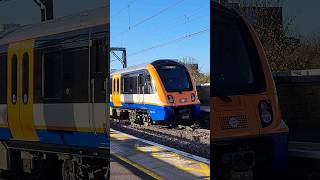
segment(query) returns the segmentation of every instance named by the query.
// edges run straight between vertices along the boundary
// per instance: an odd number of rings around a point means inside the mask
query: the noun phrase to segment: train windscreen
[[[265,90],[265,81],[257,50],[254,42],[249,30],[245,25],[245,23],[238,18],[231,15],[215,12],[213,20],[213,24],[211,24],[211,28],[213,28],[213,35],[211,40],[213,55],[213,62],[211,63],[213,71],[213,76],[211,77],[213,81],[213,95],[235,95],[252,93],[256,93]]]
[[[189,91],[193,90],[193,89],[191,81],[189,74],[187,70],[184,66],[175,64],[166,64],[168,65],[163,65],[156,67],[157,70],[162,82],[164,85],[167,92],[174,92]]]

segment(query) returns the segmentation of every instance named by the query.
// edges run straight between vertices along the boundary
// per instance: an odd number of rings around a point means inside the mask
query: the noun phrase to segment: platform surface
[[[110,173],[111,171],[110,179],[113,180],[121,180],[125,179],[132,180],[149,179],[153,179],[155,178],[151,177],[133,166],[126,162],[120,159],[113,155],[111,155],[110,162],[110,168],[111,166]]]
[[[143,172],[144,176],[153,179],[210,179],[210,161],[206,159],[196,156],[171,148],[152,142],[142,139],[117,131],[111,129],[111,154],[122,160],[136,169]],[[116,167],[111,164],[111,179],[114,179],[113,175],[117,174],[117,171],[112,172]],[[139,177],[131,171],[127,171],[131,178],[142,178]],[[125,173],[125,169],[121,173]],[[120,177],[119,173],[117,176]]]
[[[305,158],[320,159],[320,143],[316,142],[305,142],[293,141],[289,141],[288,149],[289,153],[290,156],[297,157]]]

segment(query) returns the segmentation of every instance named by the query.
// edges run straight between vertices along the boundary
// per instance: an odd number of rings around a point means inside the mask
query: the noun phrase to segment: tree
[[[251,0],[249,4],[244,1],[236,6],[232,6],[243,16],[244,16],[253,27],[257,33],[261,42],[262,42],[266,56],[272,71],[283,71],[316,68],[320,68],[319,47],[319,42],[312,39],[305,39],[301,43],[302,36],[292,30],[296,17],[286,17],[283,21],[282,12],[282,8],[283,0],[277,1],[277,5],[273,3],[276,1],[268,0]]]
[[[210,75],[209,73],[205,73],[201,72],[201,71],[198,66],[198,63],[196,59],[191,57],[184,57],[180,62],[185,65],[188,69],[194,82],[198,85],[199,84],[209,83],[210,81]]]

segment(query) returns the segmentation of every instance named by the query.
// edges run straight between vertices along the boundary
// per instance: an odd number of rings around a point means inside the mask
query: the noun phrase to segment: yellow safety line
[[[164,180],[164,178],[152,171],[128,159],[112,151],[110,151],[111,155],[112,155],[121,160],[143,172],[148,175],[158,180]]]
[[[172,152],[164,149],[157,146],[152,145],[150,146],[143,146],[135,145],[136,150],[146,153],[147,152],[151,153],[151,156],[157,159],[165,162],[170,164],[179,169],[185,171],[190,172],[190,173],[199,175],[200,174],[207,177],[209,180],[210,178],[210,168],[208,164],[186,157],[175,152]],[[111,130],[110,135],[111,139],[113,138],[119,140],[126,140],[130,138],[126,135],[121,133],[120,134],[116,132]]]

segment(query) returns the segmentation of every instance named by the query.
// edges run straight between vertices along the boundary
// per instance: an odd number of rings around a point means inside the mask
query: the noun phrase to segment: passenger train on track
[[[108,61],[109,51],[109,28],[108,7],[103,7],[37,24],[23,26],[7,33],[0,39],[0,169],[12,172],[16,175],[23,172],[35,175],[43,179],[56,179],[59,174],[65,179],[86,179],[90,178],[100,179],[108,176],[109,162],[109,125],[107,120],[108,114],[106,103],[107,85],[109,78],[109,65]]]
[[[235,10],[231,10],[211,1],[211,13],[212,11],[211,28],[212,33],[211,40],[211,146],[212,169],[213,177],[217,179],[231,179],[235,178],[256,179],[273,179],[268,176],[278,176],[286,173],[287,168],[288,146],[288,129],[281,116],[277,94],[271,73],[261,44],[253,29]]]
[[[198,98],[196,88],[194,83],[187,68],[182,64],[172,60],[157,60],[150,63],[131,67],[116,71],[111,73],[111,101],[110,105],[111,111],[111,116],[115,118],[129,118],[130,121],[134,123],[142,123],[146,125],[165,122],[175,124],[179,122],[184,123],[188,123],[193,122],[199,118],[200,110],[200,102]]]

